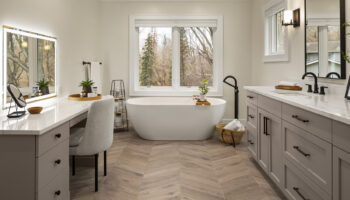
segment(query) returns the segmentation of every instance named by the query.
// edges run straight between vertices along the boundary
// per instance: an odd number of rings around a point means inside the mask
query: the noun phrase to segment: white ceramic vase
[[[206,95],[200,94],[200,101],[206,101]]]

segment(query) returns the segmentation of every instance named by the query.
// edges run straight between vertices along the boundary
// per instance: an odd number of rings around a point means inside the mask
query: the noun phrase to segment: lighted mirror
[[[345,38],[345,29],[343,25],[345,22],[345,0],[305,0],[306,15],[305,32],[305,71],[314,73],[320,77],[336,79],[346,79],[346,63],[341,53],[346,51]]]
[[[55,38],[31,32],[21,30],[9,27],[3,27],[4,37],[4,51],[3,87],[5,92],[7,87],[10,83],[19,88],[27,102],[38,100],[54,96],[56,95],[56,40]],[[8,92],[4,94],[4,105],[8,105],[11,100],[11,96]]]

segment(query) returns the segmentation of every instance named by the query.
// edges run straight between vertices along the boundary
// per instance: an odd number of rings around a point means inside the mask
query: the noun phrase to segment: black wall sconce
[[[293,25],[293,27],[299,27],[300,25],[300,9],[297,9],[293,11],[291,10],[286,10],[285,9],[283,18],[282,22],[282,25],[287,26]]]

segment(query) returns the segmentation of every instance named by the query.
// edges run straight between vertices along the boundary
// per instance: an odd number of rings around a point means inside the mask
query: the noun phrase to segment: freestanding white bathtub
[[[145,97],[143,98],[134,98],[127,101],[128,116],[131,121],[133,126],[140,137],[149,140],[204,140],[209,138],[213,133],[215,129],[215,125],[221,121],[225,110],[226,102],[225,100],[214,98],[208,98],[208,100],[211,104],[211,106],[196,106],[194,100],[190,97]]]

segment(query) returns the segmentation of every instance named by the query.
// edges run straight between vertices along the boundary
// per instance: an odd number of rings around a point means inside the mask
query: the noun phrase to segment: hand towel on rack
[[[90,81],[91,79],[94,83],[93,87],[97,87],[97,91],[100,95],[102,92],[102,64],[99,63],[101,62],[91,62],[91,66]]]

